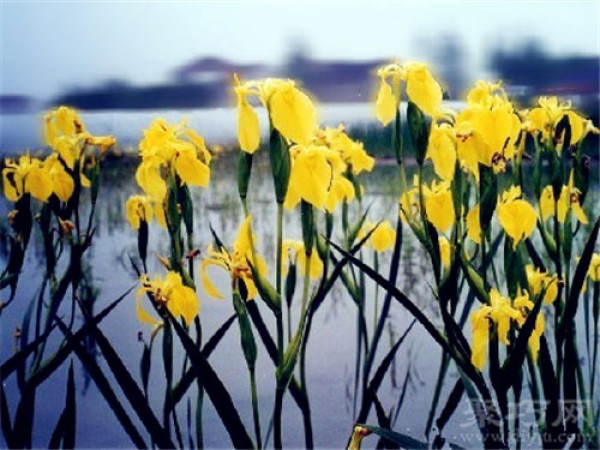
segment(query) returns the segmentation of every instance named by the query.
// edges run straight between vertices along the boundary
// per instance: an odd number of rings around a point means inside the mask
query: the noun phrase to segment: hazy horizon
[[[478,76],[486,76],[486,57],[493,48],[517,48],[532,39],[538,41],[549,55],[599,55],[599,2],[595,0],[566,2],[426,1],[417,3],[378,1],[302,1],[251,1],[155,2],[71,1],[53,2],[0,0],[1,55],[0,95],[19,94],[47,99],[68,89],[89,87],[113,79],[123,80],[134,85],[160,83],[168,80],[175,69],[197,58],[211,56],[242,62],[277,64],[285,60],[292,48],[303,47],[311,58],[325,60],[362,60],[378,58],[391,59],[396,58],[431,61],[436,44],[450,35],[463,47],[467,71]]]

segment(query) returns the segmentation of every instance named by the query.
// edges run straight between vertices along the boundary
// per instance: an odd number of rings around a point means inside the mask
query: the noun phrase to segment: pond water
[[[316,447],[339,448],[345,445],[353,427],[352,392],[356,347],[357,308],[341,287],[337,286],[317,313],[308,345],[307,375]],[[138,192],[133,177],[133,165],[124,160],[114,162],[104,176],[97,214],[97,231],[83,269],[95,293],[94,310],[99,311],[138,282],[130,264],[128,255],[137,256],[137,237],[124,218],[124,204],[129,195]],[[397,354],[393,369],[378,393],[387,410],[396,406],[407,376],[407,392],[393,429],[422,440],[442,352],[417,324]],[[237,192],[234,158],[224,157],[214,163],[211,185],[205,190],[194,189],[195,244],[203,250],[211,241],[209,223],[225,243],[233,242],[243,215]],[[132,444],[100,393],[76,361],[77,417],[77,446],[81,448],[130,448]],[[250,394],[247,371],[239,343],[238,329],[234,324],[209,360],[230,393],[248,430],[252,429]],[[16,299],[0,316],[0,360],[5,361],[14,351],[14,330],[20,326],[25,312],[40,287],[43,249],[38,239],[32,239]],[[138,331],[148,340],[151,329],[138,321],[135,311],[135,294],[131,293],[104,321],[101,327],[138,382],[143,345],[138,341]],[[273,262],[275,241],[275,204],[266,155],[258,154],[250,188],[249,202],[260,253]],[[431,271],[424,252],[406,229],[398,285],[436,323],[441,324],[430,288]],[[46,447],[64,404],[68,364],[64,364],[38,391],[35,413],[33,446]],[[386,219],[394,223],[399,193],[395,166],[378,165],[372,175],[362,178],[366,190],[362,208],[371,205],[369,217],[372,221]],[[480,437],[469,406],[463,401],[446,428],[444,437],[462,446],[480,447]],[[263,431],[267,429],[273,406],[274,368],[264,348],[259,344],[257,379]],[[209,337],[233,312],[232,302],[214,300],[200,288],[201,316],[204,336]],[[284,405],[284,446],[304,448],[303,424],[299,410],[288,393]],[[229,437],[210,402],[206,400],[204,408],[205,447],[230,448]],[[379,360],[413,320],[404,309],[393,301],[390,314],[389,327],[378,353]],[[150,400],[157,417],[161,417],[164,383],[160,345],[154,345],[150,382]],[[131,114],[128,122],[118,115],[95,115],[99,123],[112,121],[114,127],[96,132],[103,133],[129,128],[140,131],[148,124],[151,116]],[[153,223],[150,235],[150,254],[167,254],[167,233]],[[287,238],[302,238],[299,211],[285,213],[284,232]],[[14,408],[20,398],[15,379],[11,376],[5,385],[9,405]],[[367,282],[367,318],[373,318],[374,284]],[[214,268],[210,273],[227,293],[228,275]],[[149,273],[163,275],[164,270],[153,256],[149,258]],[[274,334],[274,322],[268,309],[260,302],[259,307],[270,329]],[[441,401],[447,397],[457,375],[453,371],[446,380]],[[192,125],[210,116],[189,114]],[[185,423],[185,402],[181,402],[178,412],[181,422]],[[0,216],[6,217],[9,205],[0,202]],[[388,253],[381,264],[381,272],[387,274]],[[106,363],[98,353],[98,363],[109,373]],[[201,133],[205,129],[216,131],[217,127],[196,126]],[[181,367],[182,356],[179,352],[175,367]],[[123,406],[131,413],[131,408],[123,396]],[[371,252],[364,252],[365,260],[371,261]],[[370,439],[365,446],[375,445],[376,439]],[[369,421],[375,425],[376,419],[373,413]],[[337,216],[336,226],[339,232],[340,222]],[[298,313],[298,301],[293,310]],[[369,322],[369,334],[374,327]],[[0,446],[6,446],[2,436]],[[191,388],[192,400],[196,391]]]

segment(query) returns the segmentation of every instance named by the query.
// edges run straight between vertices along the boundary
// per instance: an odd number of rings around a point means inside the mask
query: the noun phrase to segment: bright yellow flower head
[[[448,124],[445,123],[441,125],[433,124],[428,143],[426,158],[432,160],[435,173],[444,181],[451,181],[454,177],[457,155],[454,129]]]
[[[145,192],[158,201],[165,197],[167,189],[164,177],[165,171],[175,173],[183,184],[206,187],[210,179],[210,172],[209,165],[212,158],[210,153],[207,149],[203,138],[194,131],[187,128],[187,121],[176,124],[169,124],[163,119],[155,119],[144,133],[144,137],[139,145],[142,161],[136,172],[136,181]]]
[[[342,160],[352,171],[353,175],[357,175],[364,171],[370,172],[374,166],[375,160],[365,151],[363,143],[358,141],[353,140],[346,134],[344,125],[340,125],[336,128],[326,128],[323,130],[317,130],[315,137],[315,144],[321,145],[325,145],[331,150],[339,153]]]
[[[141,276],[142,287],[138,290],[137,297],[137,310],[139,321],[154,325],[160,323],[147,313],[141,306],[141,298],[144,293],[150,293],[154,301],[159,308],[166,306],[169,312],[176,318],[182,317],[188,327],[199,313],[200,308],[199,301],[193,289],[183,285],[181,277],[177,272],[169,271],[164,280],[159,277],[152,280],[146,275]]]
[[[337,204],[341,199],[335,191],[333,199],[328,199],[336,176],[341,176],[341,171],[345,167],[338,153],[324,146],[311,144],[307,146],[296,145],[291,148],[292,164],[287,194],[284,205],[289,209],[295,207],[302,199],[319,209],[325,208],[330,200]],[[347,189],[338,185],[341,195],[349,194]]]
[[[126,216],[132,227],[135,230],[139,229],[141,221],[148,223],[149,224],[153,217],[154,213],[152,205],[152,198],[148,196],[136,195],[131,195],[126,203]]]
[[[523,321],[522,314],[511,306],[510,299],[503,296],[496,290],[492,289],[490,293],[490,303],[491,307],[490,316],[497,325],[498,340],[507,345],[509,344],[508,333],[510,329],[510,324],[511,320],[514,320],[521,325]]]
[[[32,158],[28,155],[24,155],[19,158],[18,163],[10,159],[6,159],[5,163],[5,167],[2,172],[4,194],[9,201],[16,202],[25,194],[31,194],[31,196],[41,201],[46,202],[54,190],[54,186],[52,176],[48,168],[43,162],[36,158]]]
[[[538,101],[539,107],[526,112],[526,119],[524,125],[525,129],[530,133],[540,135],[543,141],[551,143],[555,136],[556,128],[559,122],[566,116],[569,120],[569,124],[571,128],[571,139],[570,144],[574,145],[584,138],[588,131],[591,131],[585,119],[572,110],[571,102],[562,102],[556,97],[540,97]],[[554,143],[558,149],[562,150],[562,140],[565,136],[559,136],[559,142]]]
[[[572,211],[579,222],[585,224],[589,223],[587,217],[580,204],[580,191],[574,187],[573,177],[573,173],[571,173],[569,185],[563,186],[560,196],[556,205],[557,210],[555,212],[555,200],[552,186],[546,186],[543,190],[540,197],[540,209],[542,222],[545,222],[550,217],[554,216],[557,211],[558,219],[559,223],[564,223],[568,212]]]
[[[375,251],[379,252],[383,252],[391,248],[395,245],[396,237],[396,232],[388,220],[380,222],[376,229],[372,233],[368,239],[367,244],[372,246]],[[365,222],[362,227],[357,237],[360,241],[367,234],[376,227],[377,224],[370,222]]]
[[[558,295],[558,278],[556,275],[550,276],[546,272],[542,272],[538,269],[533,267],[534,266],[530,264],[525,266],[527,280],[530,290],[533,296],[537,296],[545,289],[544,300],[545,304],[552,304],[556,299]]]
[[[353,184],[345,177],[341,175],[334,174],[334,177],[327,195],[327,199],[325,204],[325,208],[328,212],[332,213],[339,204],[346,201],[348,203],[353,201],[355,197],[355,189]]]
[[[85,126],[79,115],[74,109],[65,106],[61,106],[56,109],[50,111],[44,116],[45,128],[45,136],[46,144],[53,149],[58,151],[58,148],[63,138],[74,138],[85,133]]]
[[[469,92],[467,108],[458,115],[455,123],[458,146],[458,155],[462,165],[468,167],[471,172],[478,176],[477,164],[480,163],[493,168],[497,172],[503,172],[505,168],[505,162],[515,155],[515,144],[519,136],[521,128],[521,122],[506,94],[499,83],[492,84],[479,81],[474,88]]]
[[[450,188],[450,182],[446,181],[438,184],[434,180],[430,189],[428,186],[423,186],[424,201],[427,218],[439,231],[443,233],[447,232],[454,222],[455,218],[455,213],[454,204]]]
[[[402,80],[406,81],[406,92],[410,101],[426,114],[432,117],[440,116],[443,97],[442,88],[434,78],[425,64],[415,62],[401,66],[394,63],[381,67],[377,72],[380,82],[375,105],[376,116],[385,126],[394,119],[399,106]]]
[[[289,80],[269,78],[259,81],[249,81],[242,84],[235,75],[234,80],[234,89],[237,97],[238,115],[238,138],[241,149],[252,154],[258,147],[260,140],[260,134],[258,118],[247,99],[250,95],[258,97],[267,110],[272,126],[276,129],[290,142],[306,145],[310,142],[317,127],[317,114],[313,103],[309,96],[297,87],[294,81]]]
[[[302,275],[306,274],[307,266],[307,259],[304,244],[302,241],[288,240],[284,240],[282,245],[283,259],[285,261],[290,260],[298,264]],[[313,280],[317,280],[323,275],[324,265],[317,252],[313,251],[311,255],[309,271],[310,276]],[[287,270],[287,266],[284,266],[284,270]],[[288,258],[284,258],[287,254]]]
[[[409,98],[419,109],[429,116],[434,117],[439,116],[443,97],[442,89],[438,82],[434,79],[426,65],[421,63],[411,63],[406,66],[406,91]]]
[[[526,200],[519,198],[521,195],[521,188],[517,186],[513,186],[508,190],[503,193],[497,207],[498,218],[501,225],[507,235],[513,239],[513,248],[515,249],[520,241],[529,237],[535,229],[536,223],[536,214],[534,209]]]
[[[419,191],[418,187],[418,177],[415,176],[413,180],[413,188],[409,189],[400,196],[400,216],[403,221],[412,220],[416,219],[420,213]]]
[[[73,193],[75,185],[73,178],[69,175],[60,161],[57,153],[52,153],[44,160],[44,165],[50,175],[53,187],[53,191],[62,202],[67,202]],[[82,185],[84,184],[82,178]]]
[[[253,299],[259,293],[253,279],[249,261],[253,261],[252,246],[256,240],[251,228],[251,224],[252,216],[248,215],[241,225],[231,253],[222,248],[215,251],[211,245],[207,250],[207,257],[202,261],[201,268],[201,276],[204,287],[207,293],[211,296],[218,299],[224,299],[223,295],[218,291],[209,277],[206,269],[211,266],[218,266],[225,270],[230,274],[233,286],[239,281],[243,282],[247,292],[247,300]],[[267,274],[267,267],[262,257],[255,255],[258,272],[265,275]]]

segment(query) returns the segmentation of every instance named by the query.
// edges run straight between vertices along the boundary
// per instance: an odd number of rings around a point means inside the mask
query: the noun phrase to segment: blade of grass
[[[197,376],[216,409],[218,414],[230,436],[233,445],[237,448],[253,448],[253,443],[244,425],[241,420],[237,411],[229,394],[216,373],[208,362],[179,323],[171,318],[171,323],[184,347],[196,372]]]
[[[94,356],[90,355],[76,338],[61,322],[59,326],[67,339],[73,346],[73,350],[81,363],[94,382],[119,421],[123,428],[137,448],[147,448],[147,446],[127,413],[121,404],[121,400],[117,398],[114,389],[98,365]]]

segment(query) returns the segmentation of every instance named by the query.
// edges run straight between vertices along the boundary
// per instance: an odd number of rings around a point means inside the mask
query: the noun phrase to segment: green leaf
[[[527,318],[520,330],[516,340],[513,345],[507,358],[501,369],[501,373],[499,379],[503,388],[507,391],[515,382],[519,374],[519,370],[522,366],[527,354],[528,344],[529,339],[532,333],[535,328],[537,317],[540,311],[544,296],[543,293],[537,299],[533,308],[528,314]]]
[[[217,412],[231,439],[233,445],[237,448],[249,448],[253,447],[252,441],[247,431],[240,418],[237,410],[234,405],[230,395],[212,367],[183,328],[169,313],[169,317],[172,325],[184,347],[189,358],[196,372],[197,378],[214,405]]]
[[[289,151],[283,137],[280,134],[275,128],[271,128],[269,155],[275,190],[277,203],[282,204],[284,203],[287,192],[289,181],[291,166]]]
[[[248,260],[248,264],[251,270],[252,274],[253,281],[254,281],[260,296],[267,305],[275,314],[280,313],[281,309],[281,297],[267,279],[261,275],[259,271]]]
[[[174,444],[159,422],[146,401],[142,392],[119,356],[103,333],[96,326],[93,331],[96,342],[124,395],[127,399],[151,436],[153,440],[159,448],[175,448]],[[60,325],[60,319],[57,319]]]
[[[440,433],[456,410],[465,391],[464,384],[461,378],[458,378],[439,416],[436,421],[436,425]]]
[[[61,321],[58,325],[65,336],[68,342],[72,345],[73,349],[86,371],[97,386],[99,391],[105,399],[119,421],[123,428],[137,448],[147,448],[147,446],[123,407],[121,400],[117,398],[114,388],[105,376],[102,370],[98,365],[95,358],[83,347],[77,337],[70,332]],[[50,448],[56,448],[51,445]]]
[[[412,329],[417,320],[413,320],[405,331],[395,344],[390,349],[377,369],[365,392],[362,402],[361,409],[359,413],[357,421],[360,422],[364,422],[368,417],[370,409],[379,388],[391,364],[395,357],[396,353]]]
[[[193,367],[187,370],[173,389],[171,396],[171,403],[170,407],[173,408],[178,404],[188,390],[191,385],[196,378],[195,369]],[[234,314],[225,321],[204,345],[202,351],[203,356],[208,359],[213,351],[214,351],[231,326],[237,318],[236,314]]]
[[[479,217],[482,230],[484,234],[489,227],[491,223],[494,212],[496,208],[498,193],[497,177],[494,173],[492,168],[480,163],[479,165],[480,181],[480,217]]]
[[[240,198],[244,201],[246,199],[248,190],[252,167],[253,155],[243,151],[239,151],[237,174],[238,190]]]
[[[583,285],[585,281],[598,236],[600,225],[600,219],[598,219],[595,224],[590,234],[581,257],[576,267],[575,273],[571,285],[571,289],[568,301],[566,303],[564,311],[560,321],[559,330],[559,339],[561,343],[564,338],[566,329],[572,325],[578,306],[578,300],[580,296]]]
[[[286,303],[289,309],[291,306],[292,302],[295,291],[297,279],[297,267],[295,263],[290,263],[288,268],[288,272],[286,276],[285,283],[285,293]]]
[[[407,120],[412,143],[415,150],[415,154],[418,164],[422,165],[425,159],[428,145],[428,141],[430,133],[431,122],[415,104],[409,101],[407,109]]]
[[[233,301],[235,310],[237,315],[240,332],[240,343],[249,369],[254,370],[257,357],[257,349],[249,318],[246,309],[245,302],[242,298],[237,290],[234,290],[233,295]]]

